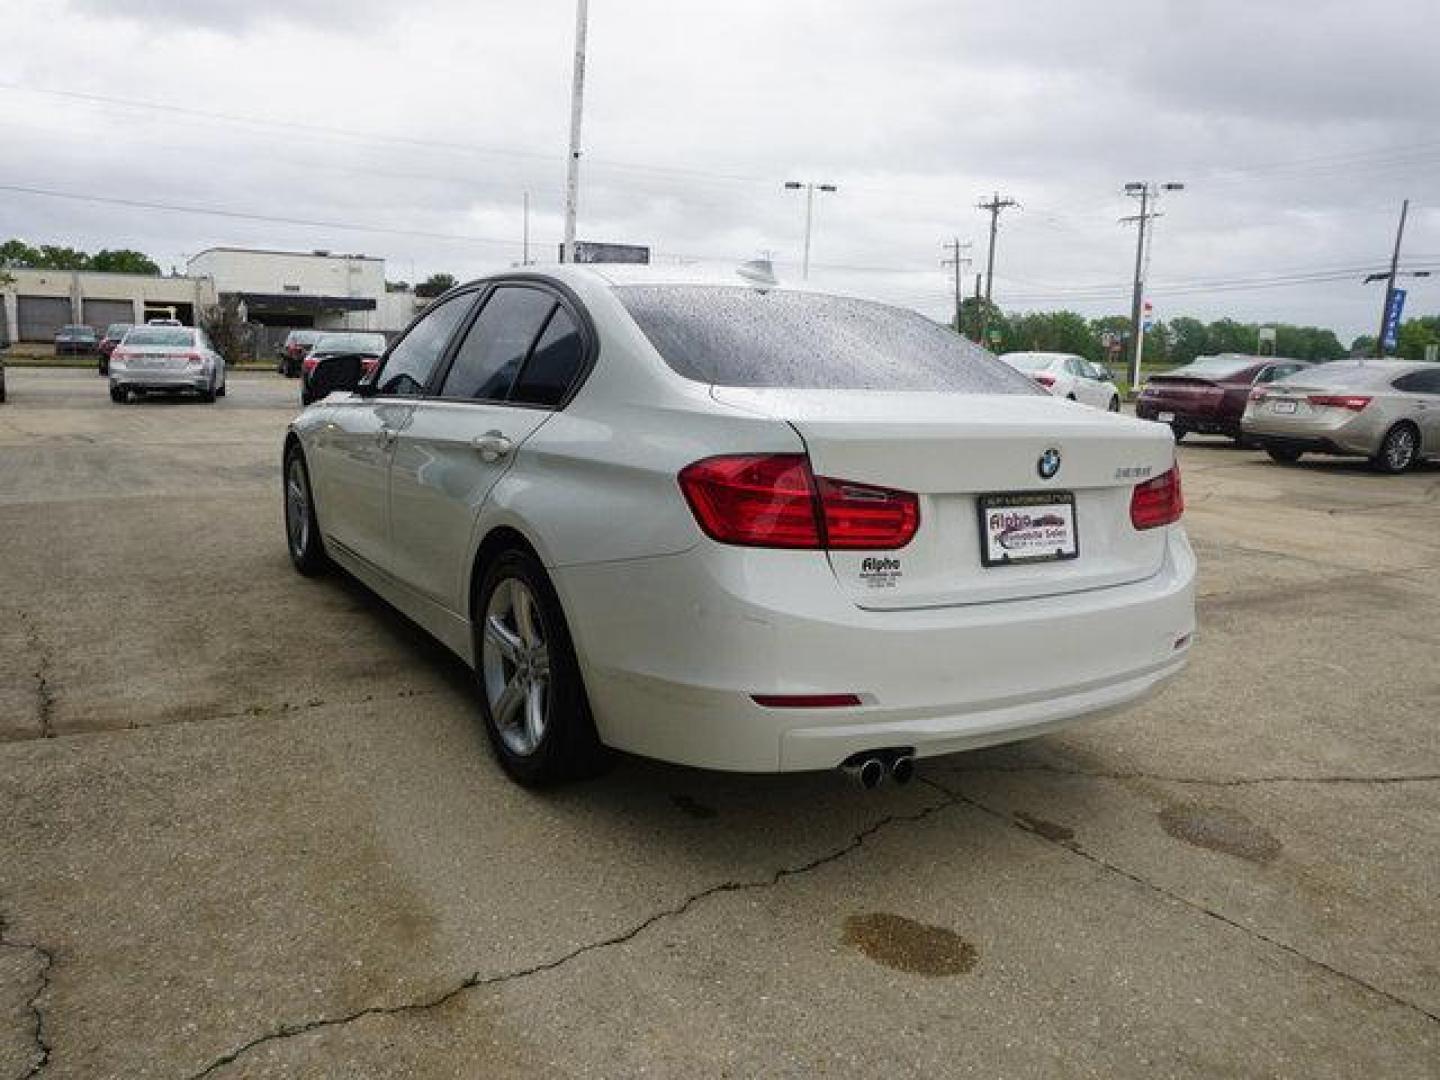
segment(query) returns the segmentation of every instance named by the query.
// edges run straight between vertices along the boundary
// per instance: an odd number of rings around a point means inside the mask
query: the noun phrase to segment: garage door
[[[103,334],[107,326],[113,323],[134,323],[134,310],[132,302],[128,300],[83,299],[82,304],[85,323]]]
[[[18,296],[18,336],[20,341],[35,342],[53,342],[55,333],[63,326],[71,323],[71,303],[67,297],[36,297]]]

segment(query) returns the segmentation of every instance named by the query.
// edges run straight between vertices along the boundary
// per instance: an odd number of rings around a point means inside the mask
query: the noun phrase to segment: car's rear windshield
[[[132,328],[133,324],[125,323],[115,323],[106,328],[106,337],[114,337],[123,334]]]
[[[328,334],[316,341],[313,351],[320,354],[359,353],[369,353],[377,355],[385,349],[385,338],[383,334],[358,333],[360,334]]]
[[[92,334],[94,331],[88,325],[67,325],[62,328],[63,333],[75,335],[85,335]]]
[[[293,342],[307,344],[315,342],[324,335],[324,331],[306,330],[298,330],[290,332],[288,339]]]
[[[1033,353],[1013,353],[1004,355],[1002,359],[1011,365],[1025,371],[1038,371],[1047,369],[1056,364],[1061,358],[1053,354]]]
[[[1040,394],[1033,383],[968,340],[916,313],[870,301],[827,295],[736,286],[664,286],[616,286],[616,295],[668,365],[681,376],[706,384],[739,387],[958,392],[976,394]]]
[[[1162,377],[1186,377],[1193,376],[1212,379],[1229,377],[1256,365],[1258,361],[1249,357],[1237,355],[1200,356],[1190,363],[1166,372],[1156,373]]]
[[[147,327],[131,330],[125,337],[124,344],[128,346],[188,346],[193,344],[193,331],[186,328]]]
[[[1276,380],[1276,384],[1293,383],[1309,387],[1341,387],[1367,385],[1378,381],[1388,374],[1394,375],[1393,369],[1350,363],[1326,363],[1307,368]]]

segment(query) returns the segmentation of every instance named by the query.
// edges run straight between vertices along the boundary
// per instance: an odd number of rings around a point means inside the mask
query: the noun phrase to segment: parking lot
[[[922,764],[918,782],[863,794],[834,774],[739,777],[627,760],[602,780],[541,794],[516,788],[491,761],[462,666],[353,581],[296,576],[285,555],[279,486],[279,443],[299,388],[272,374],[232,373],[227,400],[112,403],[94,372],[12,368],[0,428],[0,1076],[536,1075],[1435,1076],[1440,1024],[1440,467],[1387,478],[1354,463],[1317,460],[1289,469],[1215,439],[1182,444],[1188,529],[1201,559],[1200,635],[1187,673],[1140,707],[1025,744]]]

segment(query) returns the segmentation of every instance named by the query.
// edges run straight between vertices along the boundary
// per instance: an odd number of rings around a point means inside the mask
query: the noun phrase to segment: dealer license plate
[[[1067,492],[1036,492],[1027,493],[983,495],[978,500],[982,564],[987,567],[1077,558],[1078,548],[1074,494]]]
[[[1174,421],[1176,415],[1172,412],[1166,411],[1162,411],[1157,414],[1157,421],[1163,423],[1169,423]]]
[[[1279,400],[1272,403],[1271,408],[1274,413],[1294,414],[1297,410],[1297,402],[1292,400]]]

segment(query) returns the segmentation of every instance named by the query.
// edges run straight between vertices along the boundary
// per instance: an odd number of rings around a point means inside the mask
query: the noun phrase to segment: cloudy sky
[[[591,0],[580,236],[650,245],[660,260],[739,262],[769,251],[786,277],[799,272],[804,197],[783,189],[785,179],[833,182],[840,190],[817,199],[812,273],[943,317],[952,288],[941,243],[974,240],[972,274],[983,265],[987,219],[974,204],[995,191],[1020,202],[1001,219],[994,298],[1009,309],[1069,307],[1093,315],[1127,310],[1135,232],[1116,221],[1135,209],[1119,191],[1125,180],[1184,181],[1187,190],[1163,200],[1152,256],[1150,291],[1157,313],[1321,323],[1349,338],[1378,322],[1379,288],[1359,279],[1387,262],[1401,199],[1412,199],[1405,262],[1438,276],[1410,282],[1410,315],[1440,311],[1440,9],[1435,0],[1009,0]],[[358,251],[386,257],[390,278],[411,280],[441,269],[473,277],[519,260],[523,195],[529,192],[536,249],[552,256],[562,223],[574,0],[5,0],[0,84],[0,238],[146,250],[167,267],[210,245]]]

